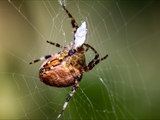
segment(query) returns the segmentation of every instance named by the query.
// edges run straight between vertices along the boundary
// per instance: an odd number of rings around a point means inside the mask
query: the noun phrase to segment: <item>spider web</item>
[[[160,25],[159,8],[160,2],[151,0],[147,1],[126,1],[114,0],[106,1],[96,0],[92,1],[78,0],[66,0],[66,7],[74,17],[79,25],[85,20],[88,30],[86,43],[90,44],[97,50],[101,57],[109,53],[109,57],[104,61],[97,65],[92,71],[85,73],[82,80],[79,88],[72,98],[64,113],[60,119],[115,119],[160,119],[159,110],[160,112],[160,99],[159,95],[160,91],[159,73],[160,69],[159,41],[160,35]],[[69,42],[73,41],[73,35],[70,20],[60,5],[58,1],[39,1],[32,1],[28,0],[16,1],[12,0],[10,1],[0,1],[0,13],[1,18],[0,25],[1,25],[0,38],[1,43],[0,46],[0,67],[0,78],[1,82],[0,87],[0,119],[55,119],[61,110],[66,99],[72,87],[66,88],[56,88],[48,86],[39,81],[38,70],[42,62],[39,62],[29,66],[29,62],[42,56],[58,52],[62,50],[46,43],[46,40],[59,43],[65,47]],[[87,62],[89,62],[94,56],[92,51],[86,52]]]

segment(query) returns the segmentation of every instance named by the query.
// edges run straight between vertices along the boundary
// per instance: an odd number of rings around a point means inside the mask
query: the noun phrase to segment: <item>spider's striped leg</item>
[[[68,104],[74,93],[75,93],[79,86],[80,81],[78,81],[82,79],[81,78],[75,77],[75,84],[74,84],[72,89],[68,97],[67,98],[65,103],[64,104],[62,109],[57,118],[57,120],[59,119],[65,110]]]
[[[73,29],[73,33],[75,34],[78,28],[78,25],[74,18],[66,8],[63,4],[62,6],[63,8],[66,12],[71,20],[72,27]]]
[[[89,49],[89,47],[87,45],[85,51],[86,53]],[[85,44],[86,43],[82,44],[85,45]]]
[[[64,47],[57,43],[56,43],[49,41],[45,41],[48,43],[52,45],[56,45],[55,46],[60,48],[64,48]]]
[[[44,60],[49,58],[53,56],[54,55],[47,55],[45,56],[44,56],[38,59],[34,60],[28,64],[31,64]]]
[[[94,61],[91,65],[90,63],[94,60],[92,60],[89,64],[85,69],[86,72],[92,70],[94,66],[95,66],[102,61],[108,57],[108,54],[102,58],[95,60]]]
[[[86,49],[87,52],[89,48],[95,53],[95,57],[94,58],[88,65],[89,66],[93,64],[99,57],[99,55],[97,51],[91,46],[88,44],[84,43],[84,44],[87,48]]]

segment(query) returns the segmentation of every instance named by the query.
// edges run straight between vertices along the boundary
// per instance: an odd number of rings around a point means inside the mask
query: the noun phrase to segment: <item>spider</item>
[[[41,81],[47,85],[57,87],[64,87],[73,86],[70,93],[65,102],[61,111],[57,117],[57,119],[59,119],[66,108],[71,98],[78,88],[82,78],[84,72],[87,72],[93,69],[95,65],[96,65],[108,57],[108,55],[103,56],[105,57],[100,58],[98,53],[93,47],[88,44],[84,43],[84,42],[86,38],[87,31],[85,22],[84,21],[80,27],[79,27],[75,20],[66,8],[64,4],[62,6],[64,10],[68,15],[71,20],[71,24],[73,29],[74,37],[74,41],[70,43],[69,43],[67,47],[62,46],[59,44],[48,41],[46,42],[50,44],[63,49],[63,50],[55,54],[47,55],[31,62],[29,63],[32,64],[42,60],[46,60],[41,66],[39,70],[39,77]],[[86,65],[85,57],[84,53],[88,51],[90,48],[95,54],[94,58]]]

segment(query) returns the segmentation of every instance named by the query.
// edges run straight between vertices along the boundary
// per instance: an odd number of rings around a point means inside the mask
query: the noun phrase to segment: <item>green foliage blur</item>
[[[160,67],[160,57],[159,53],[160,47],[160,26],[159,21],[160,1],[120,1],[116,2],[112,1],[99,1],[94,0],[85,2],[80,0],[80,2],[68,1],[67,3],[67,7],[74,16],[80,25],[82,21],[87,20],[88,33],[86,42],[93,46],[97,50],[101,57],[108,53],[109,57],[103,62],[96,66],[92,71],[84,74],[80,87],[72,98],[61,119],[127,119],[160,119],[159,110],[160,112],[160,79],[159,75]],[[0,1],[0,82],[0,119],[53,119],[57,117],[72,87],[66,88],[56,88],[44,85],[38,78],[38,70],[42,62],[31,65],[29,65],[29,62],[44,55],[51,54],[58,52],[60,49],[47,44],[45,40],[48,40],[66,45],[68,43],[72,41],[73,37],[71,26],[67,15],[62,9],[57,1],[46,2],[46,7],[42,1],[32,1],[28,0],[22,1],[16,1],[12,0],[12,4],[7,1]],[[94,57],[94,53],[90,52],[86,53],[87,63]],[[65,37],[63,37],[63,29],[65,33]],[[56,18],[57,13],[61,14]],[[19,12],[15,9],[17,8],[21,11]],[[53,25],[54,30],[51,29]],[[80,15],[78,10],[80,10]]]

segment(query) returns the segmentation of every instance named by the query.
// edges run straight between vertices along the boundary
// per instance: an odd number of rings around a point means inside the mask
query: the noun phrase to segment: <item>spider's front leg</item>
[[[104,60],[108,57],[108,54],[103,57],[99,59],[93,59],[88,65],[87,67],[86,65],[85,71],[87,72],[93,69],[93,67],[94,67],[99,63]]]
[[[38,59],[34,60],[28,64],[31,64],[44,60],[49,58],[55,55],[53,54],[51,55],[47,55]],[[50,41],[46,41],[46,42],[59,48],[65,48],[63,46],[57,43],[52,42]]]
[[[63,46],[57,43],[52,42],[50,41],[46,41],[46,42],[59,48],[65,48]]]
[[[86,53],[89,49],[90,48],[95,54],[94,60],[93,58],[89,63],[88,66],[86,66],[85,70],[86,72],[91,70],[92,68],[93,70],[93,67],[108,57],[108,54],[102,58],[98,59],[99,58],[99,54],[98,53],[93,47],[88,44],[85,43],[82,45],[86,46],[86,51],[85,49]]]
[[[64,10],[65,10],[68,15],[68,16],[71,20],[72,27],[73,29],[73,33],[75,34],[79,26],[78,25],[75,19],[74,18],[66,8],[63,4],[62,6]]]
[[[88,44],[84,43],[85,47],[86,45],[86,51],[85,49],[86,53],[89,49],[90,48],[95,54],[95,56],[94,59],[87,65],[90,66],[99,58],[99,54],[98,53],[93,47]]]
[[[87,46],[86,47],[86,51],[85,49],[86,53],[89,49],[90,48],[95,54],[94,60],[95,58],[96,60],[99,56],[98,52],[90,45],[85,43],[83,45]]]
[[[57,118],[57,120],[59,119],[65,110],[69,102],[73,95],[76,91],[78,89],[81,78],[75,77],[75,84],[74,84],[70,93],[66,100],[66,102],[64,104],[62,109]]]
[[[53,56],[54,55],[47,55],[45,56],[35,60],[32,61],[28,64],[31,64],[44,60],[49,58]]]

